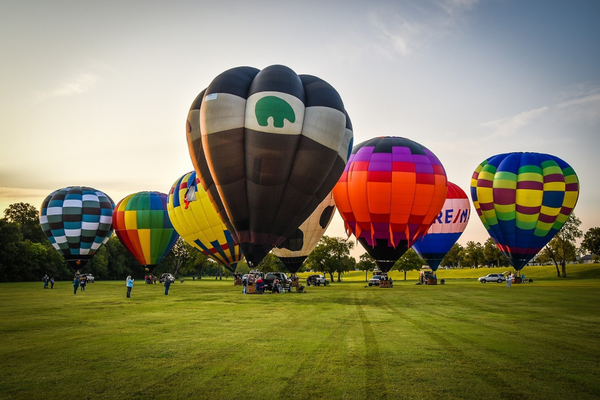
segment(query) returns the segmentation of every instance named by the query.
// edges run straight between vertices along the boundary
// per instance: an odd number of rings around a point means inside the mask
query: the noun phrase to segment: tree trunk
[[[334,282],[334,277],[333,272],[329,272],[330,277],[330,281],[333,282]]]
[[[368,270],[365,270],[365,282],[368,282]]]
[[[562,270],[562,277],[565,278],[567,277],[566,272],[566,262],[563,258],[562,264],[561,262]]]
[[[407,272],[408,271],[404,270],[404,281],[408,280],[407,279]]]

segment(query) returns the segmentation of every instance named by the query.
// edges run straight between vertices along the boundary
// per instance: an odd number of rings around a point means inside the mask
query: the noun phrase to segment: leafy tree
[[[22,234],[18,224],[9,222],[5,217],[0,220],[0,281],[4,282],[11,281],[19,281],[20,263],[20,256],[22,249],[20,245],[22,241]]]
[[[364,270],[365,272],[365,281],[368,282],[368,271],[372,271],[375,269],[376,265],[375,260],[366,252],[361,255],[360,255],[359,259],[360,261],[356,264],[356,268],[360,270]]]
[[[250,269],[246,261],[245,260],[241,260],[243,261],[238,262],[236,267],[235,272],[243,275],[244,274],[248,273]]]
[[[449,252],[445,256],[441,262],[441,266],[447,266],[456,267],[460,266],[462,261],[463,248],[459,243],[455,243]]]
[[[338,277],[337,281],[340,282],[342,281],[342,274],[351,270],[355,269],[356,263],[356,259],[348,255],[342,257],[340,261],[341,265],[341,267],[336,270]]]
[[[95,252],[94,256],[90,259],[85,267],[84,266],[84,271],[89,271],[95,278],[102,279],[106,279],[109,275],[109,253],[105,246],[103,246]]]
[[[406,282],[407,271],[414,270],[420,270],[426,262],[420,258],[418,254],[411,248],[401,256],[395,263],[392,269],[396,269],[404,272],[404,279]]]
[[[67,274],[66,264],[61,254],[57,252],[47,240],[43,243],[37,243],[23,238],[22,225],[16,222],[10,222],[6,217],[0,220],[0,281],[35,281],[40,280],[45,273],[58,279],[63,279],[71,274]]]
[[[135,258],[122,244],[116,235],[112,235],[104,246],[106,249],[108,262],[106,279],[124,279],[129,275],[134,275],[134,267],[137,271],[140,267],[139,264]],[[141,272],[138,276],[142,276]]]
[[[495,266],[500,267],[501,262],[503,266],[507,266],[509,264],[506,258],[497,246],[493,239],[491,237],[486,240],[483,246],[483,253],[485,266],[486,265],[494,267]]]
[[[260,271],[265,273],[268,272],[283,272],[287,271],[282,261],[276,256],[273,253],[269,253],[261,262],[257,267]]]
[[[588,230],[585,234],[581,243],[581,248],[589,252],[594,256],[600,255],[600,227],[593,227]]]
[[[558,277],[566,278],[566,261],[571,261],[576,259],[576,252],[575,241],[583,235],[582,231],[578,229],[582,222],[578,218],[573,212],[562,227],[555,236],[545,247],[542,251],[544,253],[553,261],[556,267]],[[562,273],[559,269],[559,264],[561,265]]]
[[[476,268],[483,264],[485,261],[483,250],[483,246],[479,242],[469,241],[466,246],[461,253],[462,258],[464,266],[471,268]]]
[[[42,243],[47,240],[41,228],[39,221],[39,212],[34,206],[28,203],[21,203],[10,204],[9,207],[4,210],[4,215],[8,222],[12,222],[19,225],[24,240],[30,240],[37,243]]]
[[[180,271],[191,258],[191,252],[193,248],[180,236],[175,243],[172,249],[166,258],[168,257],[168,262],[171,266],[170,271],[176,279],[178,277]]]
[[[325,273],[328,273],[332,282],[334,281],[334,273],[339,271],[343,272],[347,271],[348,265],[348,261],[343,258],[350,255],[350,250],[354,247],[354,242],[348,239],[331,237],[324,235],[320,240],[318,244],[311,254],[308,257],[305,263],[312,269]]]

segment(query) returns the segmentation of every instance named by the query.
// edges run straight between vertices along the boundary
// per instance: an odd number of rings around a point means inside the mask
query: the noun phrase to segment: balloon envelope
[[[419,255],[423,259],[427,262],[432,271],[436,271],[444,257],[450,250],[462,234],[466,227],[470,216],[470,202],[465,192],[458,186],[453,183],[448,182],[447,196],[442,209],[430,227],[425,235],[414,243],[413,248]]]
[[[169,193],[167,207],[169,217],[178,234],[188,243],[224,266],[233,273],[238,263],[243,257],[240,247],[234,242],[230,233],[219,217],[206,192],[199,183],[195,171],[183,175],[174,183]]]
[[[332,219],[335,212],[335,205],[332,192],[319,204],[319,205],[313,212],[300,226],[293,235],[289,237],[279,246],[273,249],[273,252],[284,264],[290,273],[296,273],[300,268],[304,261],[316,246],[328,227]]]
[[[157,192],[138,192],[127,196],[119,202],[115,208],[113,222],[115,231],[122,244],[132,253],[139,263],[145,266],[158,264],[171,250],[179,236],[170,221],[167,210],[167,195]]]
[[[525,153],[520,152],[495,155],[482,162],[476,169],[471,179],[471,195],[475,210],[494,241],[516,270],[522,269],[554,236],[564,224],[575,207],[579,192],[579,180],[573,168],[558,157],[540,153]]]
[[[362,142],[354,147],[346,168],[333,191],[336,205],[345,223],[346,230],[356,236],[358,240],[375,260],[381,271],[389,271],[394,264],[427,230],[440,211],[446,198],[447,186],[446,173],[441,163],[433,153],[421,145],[409,139],[398,137],[379,137]]]
[[[45,198],[42,204],[39,218],[42,229],[56,250],[62,254],[73,269],[83,268],[87,262],[102,245],[108,241],[113,231],[112,223],[114,203],[110,197],[102,192],[93,188],[82,186],[71,186],[53,192]]]
[[[272,248],[280,244],[299,227],[331,190],[344,169],[352,144],[352,127],[340,96],[328,83],[314,76],[297,74],[286,66],[274,65],[261,70],[249,67],[233,68],[216,77],[207,88],[198,95],[190,109],[187,122],[188,145],[194,166],[219,215],[242,250],[250,266],[256,266]]]

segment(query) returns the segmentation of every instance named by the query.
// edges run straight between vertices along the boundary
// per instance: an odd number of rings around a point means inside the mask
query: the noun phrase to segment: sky
[[[504,152],[525,151],[553,154],[568,162],[579,176],[581,189],[575,213],[581,219],[583,232],[600,224],[600,184],[597,173],[600,169],[600,1],[517,0],[271,1],[165,1],[4,0],[0,7],[0,211],[17,202],[29,202],[39,210],[42,200],[55,189],[76,185],[93,187],[108,194],[116,203],[129,194],[141,191],[168,191],[176,179],[193,169],[186,142],[185,123],[192,100],[221,72],[242,65],[261,69],[274,64],[284,64],[299,74],[311,74],[326,80],[340,93],[353,125],[355,145],[376,136],[404,136],[429,148],[443,163],[449,180],[469,193],[470,178],[475,168],[488,157]],[[472,240],[483,243],[489,236],[474,213],[459,243]],[[342,219],[337,213],[326,234],[345,237]],[[355,257],[365,252],[358,246]]]

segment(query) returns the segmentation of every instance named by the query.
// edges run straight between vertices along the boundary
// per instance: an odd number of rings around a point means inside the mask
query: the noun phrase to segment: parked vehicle
[[[427,270],[423,270],[419,272],[419,280],[418,284],[423,284],[427,285],[430,281],[433,285],[438,283],[433,283],[436,279],[436,275],[433,271]]]
[[[286,291],[291,292],[292,290],[292,281],[285,273],[277,272],[268,272],[263,279],[264,283],[264,291],[271,291],[273,288],[273,284],[276,278],[278,283],[281,287],[282,291]]]
[[[505,281],[506,281],[506,277],[502,274],[498,273],[492,273],[494,274],[489,274],[483,277],[478,278],[478,281],[482,283],[490,282],[494,282],[501,283]]]
[[[322,285],[326,286],[330,284],[329,283],[325,277],[324,275],[318,274],[314,274],[309,276],[306,278],[307,286],[318,286]]]
[[[160,284],[161,283],[164,283],[166,279],[169,279],[172,283],[175,281],[175,277],[172,274],[168,273],[163,273],[159,279]]]
[[[369,286],[379,286],[380,282],[381,278],[382,280],[382,275],[373,275],[371,279],[369,280],[368,285]]]
[[[80,278],[79,276],[80,282],[81,280],[85,280],[89,283],[94,283],[95,281],[95,279],[93,275],[91,274],[80,274]]]

